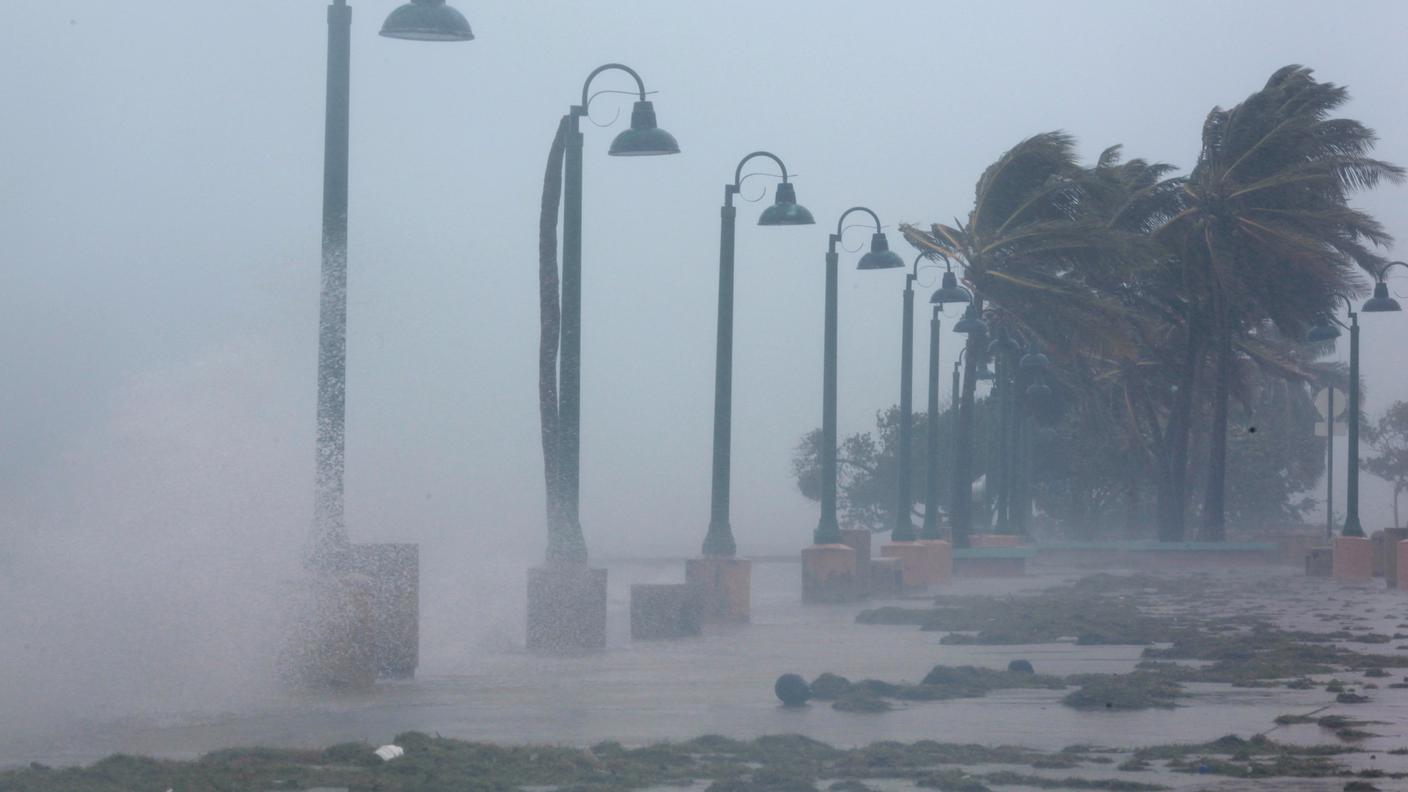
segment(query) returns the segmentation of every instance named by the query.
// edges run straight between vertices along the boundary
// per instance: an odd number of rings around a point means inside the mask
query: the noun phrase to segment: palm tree
[[[1051,353],[1082,347],[1115,352],[1126,345],[1126,335],[1114,331],[1124,313],[1122,308],[1099,290],[1098,284],[1116,278],[1126,252],[1119,234],[1111,233],[1107,224],[1086,210],[1087,189],[1075,157],[1073,137],[1057,130],[1020,141],[982,173],[967,222],[936,223],[926,229],[907,224],[900,228],[910,242],[920,249],[962,264],[966,282],[975,292],[974,307],[1038,342]],[[987,339],[977,332],[968,336],[964,383],[960,401],[952,505],[952,532],[955,546],[967,546],[971,525],[971,486],[973,479],[973,416],[976,367],[984,355]]]
[[[1385,263],[1371,246],[1386,246],[1392,240],[1372,217],[1347,205],[1350,191],[1375,187],[1381,180],[1402,181],[1403,169],[1368,157],[1376,139],[1373,132],[1354,120],[1329,117],[1349,96],[1344,88],[1312,79],[1310,70],[1294,64],[1276,71],[1264,87],[1230,110],[1214,108],[1204,124],[1200,157],[1184,186],[1186,207],[1154,233],[1178,250],[1187,301],[1184,380],[1179,397],[1191,400],[1202,361],[1209,355],[1212,384],[1212,417],[1201,537],[1212,541],[1225,537],[1225,473],[1228,406],[1237,358],[1237,340],[1268,319],[1284,336],[1300,337],[1310,323],[1333,312],[1335,292],[1355,293],[1361,285],[1355,267],[1374,272]]]

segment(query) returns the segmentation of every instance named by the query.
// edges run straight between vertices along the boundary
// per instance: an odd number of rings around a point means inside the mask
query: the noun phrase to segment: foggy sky
[[[742,552],[790,552],[810,540],[817,509],[795,491],[789,460],[799,437],[819,424],[823,253],[840,211],[856,203],[899,225],[966,216],[979,171],[1023,136],[1067,129],[1088,161],[1107,145],[1188,169],[1195,161],[1203,118],[1214,105],[1231,106],[1288,62],[1349,87],[1344,111],[1384,137],[1377,157],[1408,165],[1406,6],[1392,2],[459,2],[478,39],[455,45],[385,40],[375,35],[395,0],[356,0],[353,33],[347,480],[347,522],[354,537],[420,541],[430,548],[530,559],[544,542],[537,408],[537,230],[543,164],[558,119],[578,99],[587,72],[619,60],[638,69],[653,95],[661,126],[679,138],[682,155],[621,161],[605,155],[629,114],[628,100],[605,96],[593,113],[609,130],[586,124],[582,516],[590,549],[599,556],[695,553],[707,525],[719,205],[738,158],[759,148],[780,154],[818,226],[764,230],[753,225],[764,203],[739,202],[732,519]],[[0,3],[0,528],[31,539],[111,517],[95,502],[95,482],[131,482],[127,498],[159,511],[175,500],[199,512],[172,447],[208,482],[226,474],[242,503],[258,503],[259,529],[302,536],[311,513],[327,3],[315,0]],[[857,253],[842,253],[839,422],[844,435],[897,401],[901,272],[855,272]],[[1364,373],[1375,418],[1390,401],[1408,398],[1402,359],[1408,316],[1364,318]],[[1401,188],[1355,199],[1408,240]],[[1364,477],[1366,528],[1389,524],[1386,488]],[[926,336],[919,331],[916,404],[922,405]],[[944,327],[945,386],[959,338]]]

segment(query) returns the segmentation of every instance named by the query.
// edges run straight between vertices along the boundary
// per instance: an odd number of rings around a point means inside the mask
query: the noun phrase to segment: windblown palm
[[[1285,335],[1298,338],[1310,323],[1332,311],[1335,292],[1355,292],[1361,284],[1356,269],[1375,270],[1384,262],[1372,249],[1392,241],[1375,219],[1348,206],[1349,192],[1404,178],[1402,168],[1367,157],[1375,141],[1374,134],[1357,121],[1328,117],[1349,98],[1344,88],[1312,79],[1310,69],[1290,65],[1275,72],[1264,88],[1229,110],[1215,108],[1205,121],[1200,158],[1184,187],[1187,206],[1154,233],[1179,251],[1188,303],[1187,360],[1199,360],[1211,354],[1214,409],[1204,510],[1203,537],[1216,540],[1224,537],[1224,492],[1227,418],[1236,340],[1264,318]]]
[[[1125,314],[1123,308],[1101,291],[1100,284],[1116,280],[1125,265],[1125,239],[1087,209],[1089,197],[1070,135],[1053,131],[1019,142],[983,173],[977,184],[974,204],[966,223],[936,224],[927,229],[907,224],[900,230],[918,248],[963,264],[966,282],[975,290],[975,305],[1059,355],[1076,348],[1100,350],[1112,355],[1133,353],[1126,334],[1115,332]],[[966,546],[971,521],[972,421],[976,366],[983,356],[987,338],[970,333],[961,403],[952,502],[953,539],[958,546]]]

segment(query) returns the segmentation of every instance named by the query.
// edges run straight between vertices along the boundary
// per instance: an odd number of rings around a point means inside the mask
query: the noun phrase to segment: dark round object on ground
[[[774,687],[775,694],[785,705],[794,707],[805,705],[811,697],[811,690],[809,685],[801,676],[791,673],[781,675],[777,680]]]
[[[1008,672],[1016,673],[1031,674],[1035,673],[1034,668],[1030,661],[1023,659],[1015,659],[1010,661],[1007,668]]]

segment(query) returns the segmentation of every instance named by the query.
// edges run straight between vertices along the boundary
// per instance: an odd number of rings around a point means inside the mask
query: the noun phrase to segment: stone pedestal
[[[1383,530],[1386,559],[1384,570],[1384,575],[1386,587],[1392,589],[1400,587],[1399,583],[1401,570],[1398,564],[1398,559],[1400,555],[1399,543],[1408,539],[1408,528],[1387,528]]]
[[[335,574],[312,573],[289,592],[294,600],[293,619],[285,645],[283,672],[289,681],[300,686],[323,689],[368,689],[374,685],[377,675],[373,622],[374,583],[368,576],[353,573]]]
[[[870,562],[872,558],[872,546],[873,532],[867,529],[842,529],[841,534],[841,543],[851,547],[856,551],[856,586],[860,596],[865,597],[869,592]]]
[[[923,590],[934,583],[937,548],[930,544],[915,541],[911,542],[893,542],[881,546],[881,556],[900,560],[902,586],[911,592]]]
[[[1332,575],[1335,579],[1349,581],[1372,581],[1372,542],[1367,537],[1341,537],[1334,538],[1333,545]]]
[[[601,649],[606,646],[607,570],[589,567],[586,563],[550,563],[528,570],[527,625],[527,649],[532,652],[551,654],[568,654]]]
[[[1385,577],[1386,556],[1393,548],[1386,548],[1384,531],[1380,530],[1372,532],[1369,537],[1371,544],[1371,568],[1373,577]]]
[[[702,634],[703,602],[700,589],[688,584],[634,584],[630,589],[631,637],[638,640],[682,638]]]
[[[936,585],[943,585],[949,583],[953,576],[953,554],[951,544],[944,540],[922,540],[918,543],[930,546],[933,554],[932,558],[933,562],[932,582]]]
[[[1306,575],[1312,577],[1330,577],[1333,572],[1333,549],[1328,547],[1312,547],[1307,550],[1305,557],[1305,567]]]
[[[697,595],[700,599],[704,619],[709,621],[728,622],[748,622],[750,617],[751,581],[751,561],[734,557],[705,557],[686,560],[686,582],[697,589]]]
[[[876,558],[870,560],[869,565],[870,596],[874,598],[895,598],[901,595],[903,591],[901,563],[899,558]]]
[[[861,593],[858,587],[856,565],[857,550],[845,544],[810,545],[802,550],[803,601],[807,603],[848,602],[858,599]]]
[[[1408,589],[1408,541],[1400,541],[1396,543],[1396,575],[1395,580],[1396,588],[1403,590]]]
[[[371,614],[372,642],[378,676],[390,679],[408,679],[414,677],[419,657],[419,605],[420,559],[418,545],[407,543],[394,544],[354,544],[352,560],[355,571],[369,578],[371,585]]]

